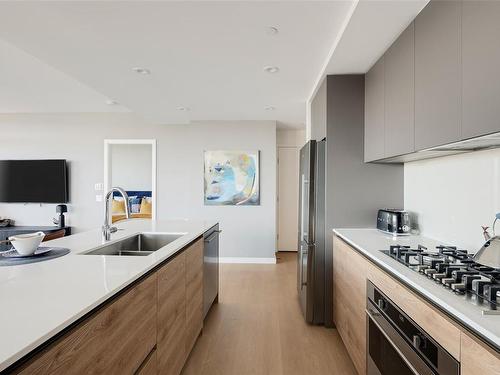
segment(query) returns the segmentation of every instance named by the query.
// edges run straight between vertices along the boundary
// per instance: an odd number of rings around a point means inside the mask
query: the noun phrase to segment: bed
[[[131,212],[130,217],[133,218],[152,219],[152,191],[132,191],[127,190],[126,192],[129,197],[129,208]],[[123,197],[117,192],[113,192],[112,209],[112,223],[114,223],[126,219],[125,210],[125,205]]]

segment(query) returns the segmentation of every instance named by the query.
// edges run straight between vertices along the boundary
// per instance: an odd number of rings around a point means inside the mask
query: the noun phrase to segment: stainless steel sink
[[[83,253],[83,255],[101,255],[124,256],[146,256],[151,254],[155,251],[183,236],[185,234],[150,234],[142,233],[137,235],[123,239],[119,241],[104,245],[96,249]]]

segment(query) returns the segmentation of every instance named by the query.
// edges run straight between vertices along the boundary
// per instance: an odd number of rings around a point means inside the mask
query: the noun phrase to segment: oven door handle
[[[403,352],[398,347],[390,336],[386,331],[386,329],[393,331],[392,334],[399,335],[395,329],[388,323],[387,328],[383,328],[379,321],[380,320],[386,320],[381,313],[371,308],[368,308],[365,310],[367,315],[372,321],[379,330],[384,336],[396,352],[409,368],[415,375],[427,375],[425,374],[433,375],[432,371],[425,366],[429,372],[418,372],[415,368],[413,364],[408,360]]]

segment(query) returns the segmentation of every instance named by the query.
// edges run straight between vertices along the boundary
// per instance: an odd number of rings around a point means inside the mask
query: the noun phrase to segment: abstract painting
[[[204,197],[205,205],[260,205],[259,176],[259,151],[252,152],[236,151],[205,151],[204,159],[204,172],[205,188]]]

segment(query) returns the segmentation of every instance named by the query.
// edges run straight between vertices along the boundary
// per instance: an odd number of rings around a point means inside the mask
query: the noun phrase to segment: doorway
[[[299,177],[299,147],[278,147],[278,196],[277,200],[278,210],[278,237],[277,241],[278,251],[297,251],[298,245],[298,236],[297,232],[298,224],[298,199]]]
[[[118,194],[114,194],[111,203],[111,215],[112,223],[126,219],[125,210],[125,205],[128,204],[130,212],[131,219],[156,219],[156,140],[152,139],[109,139],[104,141],[104,164],[104,190],[106,194],[112,187],[121,187],[128,195],[129,202],[124,202],[123,197]]]

